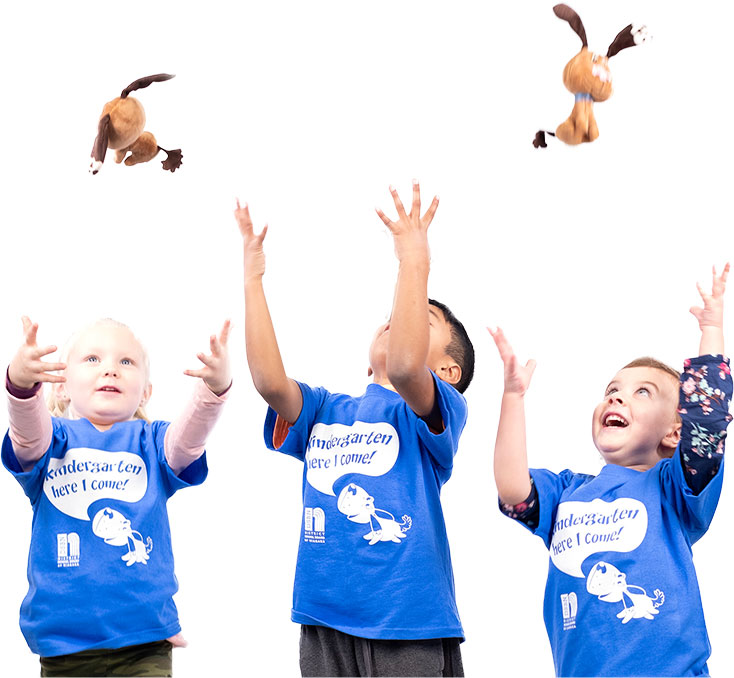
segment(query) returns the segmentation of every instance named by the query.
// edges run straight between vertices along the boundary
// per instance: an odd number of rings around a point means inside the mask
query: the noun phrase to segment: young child
[[[729,264],[719,277],[714,273],[711,295],[699,290],[704,306],[690,308],[701,328],[700,356],[686,361],[683,375],[651,358],[635,360],[614,375],[592,417],[592,439],[606,462],[598,476],[533,469],[528,473],[523,400],[535,366],[533,360],[521,367],[500,328],[492,333],[504,364],[505,384],[495,452],[495,475],[502,511],[542,538],[551,553],[543,612],[558,676],[706,676],[710,650],[690,546],[708,529],[721,492],[724,445],[732,387],[729,362],[723,355],[723,298]]]
[[[463,633],[456,606],[449,550],[440,501],[440,488],[451,475],[458,439],[465,424],[466,402],[461,394],[473,378],[474,351],[463,327],[444,305],[428,300],[429,253],[427,231],[438,205],[437,197],[421,218],[419,185],[414,181],[412,208],[407,214],[395,190],[390,188],[399,217],[395,223],[377,210],[392,234],[400,268],[391,319],[377,330],[369,351],[371,383],[362,397],[335,394],[288,379],[281,360],[262,285],[265,268],[263,246],[266,229],[256,236],[246,205],[234,212],[244,240],[247,357],[255,385],[270,407],[264,428],[267,447],[293,456],[304,462],[302,534],[297,562],[292,620],[301,624],[300,669],[304,676],[463,675],[459,647]]]
[[[20,483],[34,508],[28,571],[29,589],[21,608],[21,629],[32,651],[41,655],[42,676],[171,675],[171,646],[184,644],[173,596],[177,589],[165,501],[179,489],[202,483],[208,473],[203,445],[220,412],[231,381],[227,353],[228,321],[218,337],[211,336],[211,355],[197,354],[204,367],[184,373],[200,379],[192,398],[176,422],[147,421],[143,408],[151,394],[146,351],[127,326],[108,319],[93,323],[74,335],[59,363],[44,362],[42,358],[56,351],[56,346],[37,347],[37,325],[23,317],[24,342],[9,365],[6,378],[10,427],[2,446],[2,462]],[[53,390],[49,404],[56,416],[52,417],[42,400],[41,382],[51,382]]]

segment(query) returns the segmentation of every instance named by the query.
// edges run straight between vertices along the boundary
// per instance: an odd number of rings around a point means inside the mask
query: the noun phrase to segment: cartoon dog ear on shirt
[[[90,172],[95,175],[101,168],[108,148],[116,151],[115,162],[120,164],[123,160],[128,166],[152,160],[162,149],[167,155],[166,160],[162,161],[163,169],[173,172],[182,164],[182,154],[180,149],[169,151],[158,146],[156,139],[150,132],[143,131],[145,124],[145,113],[141,102],[128,95],[133,91],[147,87],[154,82],[169,80],[176,76],[167,74],[157,74],[136,80],[123,90],[120,96],[106,103],[99,119],[97,136],[92,149]]]
[[[593,112],[593,103],[607,100],[612,95],[612,80],[607,61],[624,49],[638,45],[649,39],[649,35],[645,26],[635,28],[630,24],[620,31],[608,48],[606,56],[589,52],[585,29],[579,15],[566,4],[559,4],[552,8],[557,17],[568,22],[570,26],[582,41],[581,51],[566,64],[563,73],[563,82],[567,89],[575,95],[575,104],[569,118],[556,129],[555,133],[541,130],[536,133],[533,143],[535,148],[546,148],[545,133],[557,137],[566,144],[573,145],[594,141],[599,134]]]

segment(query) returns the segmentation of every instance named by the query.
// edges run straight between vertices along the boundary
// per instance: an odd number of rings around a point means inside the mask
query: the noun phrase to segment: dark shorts
[[[326,627],[311,625],[302,625],[300,643],[300,664],[302,676],[361,676],[379,677],[398,676],[415,676],[460,677],[464,675],[460,649],[461,638],[414,640],[380,640],[360,638]]]
[[[108,649],[90,650],[67,655],[40,658],[41,668],[41,676],[56,677],[106,676],[167,677],[172,677],[172,644],[165,640],[139,645],[135,645],[117,649]]]

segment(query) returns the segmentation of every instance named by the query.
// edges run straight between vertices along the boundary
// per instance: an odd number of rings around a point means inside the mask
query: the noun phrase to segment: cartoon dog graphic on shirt
[[[612,565],[601,560],[591,570],[587,578],[587,591],[606,603],[623,602],[624,609],[616,615],[625,625],[632,619],[638,619],[642,618],[652,620],[659,612],[658,608],[665,602],[665,593],[655,588],[655,598],[650,597],[642,587],[627,584],[625,574]],[[625,596],[629,599],[630,604],[628,607]]]
[[[92,528],[95,535],[103,539],[106,544],[117,546],[128,546],[128,552],[120,558],[130,567],[136,563],[146,564],[150,557],[149,554],[154,546],[150,536],[144,543],[141,533],[132,529],[130,521],[121,513],[111,508],[104,508],[97,512],[92,522]]]
[[[347,516],[350,521],[370,525],[372,531],[362,536],[371,546],[381,541],[399,543],[406,536],[405,532],[412,527],[412,519],[408,516],[403,514],[401,523],[397,522],[392,513],[374,507],[374,499],[362,488],[352,483],[344,488],[340,493],[337,504],[338,510]]]

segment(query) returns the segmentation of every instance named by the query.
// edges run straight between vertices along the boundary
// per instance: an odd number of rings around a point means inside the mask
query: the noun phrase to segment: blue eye
[[[86,362],[93,362],[91,363],[99,362],[99,360],[97,356],[91,355],[93,356],[89,356],[86,358]]]
[[[122,365],[127,365],[125,366],[131,365],[133,364],[131,360],[126,358],[120,361]]]
[[[649,389],[646,388],[646,387],[642,387],[638,389],[637,393],[639,393],[649,397],[651,395]]]
[[[611,387],[606,391],[605,396],[608,396],[616,392],[617,391],[616,387]]]

